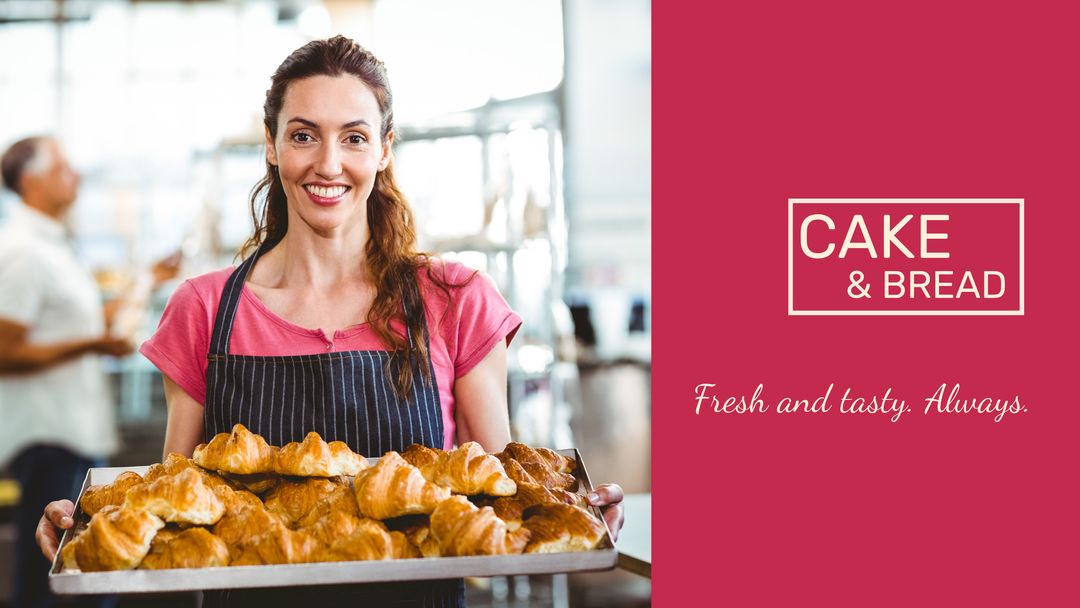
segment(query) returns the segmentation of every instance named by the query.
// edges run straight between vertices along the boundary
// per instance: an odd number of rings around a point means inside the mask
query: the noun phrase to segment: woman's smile
[[[333,185],[305,184],[304,189],[308,196],[314,203],[324,206],[331,206],[336,205],[344,199],[345,194],[351,190],[351,187],[343,185]]]

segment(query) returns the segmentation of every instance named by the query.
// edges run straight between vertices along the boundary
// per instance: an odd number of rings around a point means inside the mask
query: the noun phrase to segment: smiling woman
[[[294,52],[275,72],[264,105],[264,122],[267,144],[266,174],[250,197],[256,230],[241,252],[252,252],[264,243],[283,241],[290,225],[300,222],[306,227],[300,236],[271,251],[265,264],[252,274],[252,288],[268,299],[274,299],[273,289],[282,287],[282,268],[291,244],[305,249],[331,242],[360,243],[351,268],[342,268],[342,274],[359,280],[350,285],[338,285],[367,300],[366,319],[375,333],[408,360],[414,349],[421,358],[426,355],[420,295],[407,287],[420,268],[431,268],[427,257],[415,251],[416,235],[412,213],[394,178],[391,150],[394,142],[393,98],[385,67],[374,55],[344,37],[336,37],[328,41],[312,43]],[[299,325],[311,326],[302,319],[325,299],[307,303],[286,295],[280,303],[289,308]],[[389,321],[404,308],[408,341],[393,331]],[[413,376],[407,365],[398,370],[395,386],[403,395]],[[451,296],[445,274],[425,273],[446,296]],[[337,317],[328,329],[335,330],[359,323],[358,319]],[[371,291],[371,285],[383,285],[383,289]],[[344,187],[344,194],[330,191]]]
[[[307,44],[290,55],[275,73],[264,106],[267,171],[250,198],[255,231],[242,250],[246,257],[237,269],[227,268],[186,281],[171,297],[156,334],[140,349],[164,374],[169,413],[164,452],[191,455],[196,445],[241,423],[275,446],[300,441],[312,431],[327,441],[342,441],[364,456],[378,456],[416,444],[438,449],[475,440],[488,452],[500,451],[510,440],[507,406],[507,345],[522,323],[489,280],[458,264],[436,260],[417,250],[412,211],[393,178],[393,99],[382,62],[349,39],[337,37]],[[464,605],[461,579],[418,583],[241,592],[228,597],[208,592],[204,605],[243,603],[293,606],[314,600],[342,604],[384,605],[401,602],[445,606]],[[70,504],[51,503],[39,529],[43,550],[55,550],[55,531],[49,524],[70,526]],[[606,515],[614,531],[621,525],[620,488],[600,486],[592,504],[616,504]]]

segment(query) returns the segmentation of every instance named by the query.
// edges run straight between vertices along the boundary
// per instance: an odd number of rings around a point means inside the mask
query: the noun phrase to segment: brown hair
[[[417,271],[425,268],[429,278],[449,299],[450,289],[461,285],[448,283],[443,272],[435,274],[429,256],[417,250],[415,224],[411,208],[395,181],[392,156],[389,164],[377,174],[367,207],[369,236],[365,251],[367,268],[376,289],[376,295],[368,314],[369,325],[391,350],[391,360],[403,363],[389,366],[387,372],[397,366],[393,384],[399,396],[407,395],[414,381],[409,361],[427,361],[428,351],[424,335],[425,317],[423,302],[416,281]],[[264,123],[272,139],[277,138],[279,114],[290,82],[317,75],[336,76],[346,74],[359,78],[372,90],[378,102],[382,120],[380,136],[385,145],[394,127],[391,91],[384,64],[371,53],[350,39],[338,35],[327,40],[312,41],[290,54],[274,73],[264,104]],[[267,161],[265,176],[254,186],[250,199],[254,233],[241,248],[240,255],[247,255],[264,243],[277,244],[288,230],[287,200],[276,167]],[[409,339],[402,337],[391,328],[390,320],[403,317]],[[425,385],[431,382],[429,366],[419,365]]]
[[[23,138],[10,146],[0,159],[0,174],[7,187],[21,197],[21,178],[27,167],[41,151],[41,145],[47,138],[40,136]]]

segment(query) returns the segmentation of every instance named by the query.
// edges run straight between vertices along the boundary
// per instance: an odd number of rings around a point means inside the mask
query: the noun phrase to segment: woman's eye
[[[356,134],[350,135],[347,139],[348,143],[353,144],[362,144],[366,142],[366,138],[361,135]]]
[[[292,140],[301,143],[306,143],[312,141],[311,135],[303,132],[293,133]]]

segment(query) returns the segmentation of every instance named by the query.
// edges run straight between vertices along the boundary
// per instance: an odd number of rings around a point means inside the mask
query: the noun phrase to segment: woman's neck
[[[277,288],[299,288],[319,291],[367,281],[365,252],[368,238],[367,226],[365,222],[346,232],[330,235],[321,235],[310,229],[290,229],[279,244],[264,256],[257,265],[262,267],[258,279],[251,277],[254,282]]]

